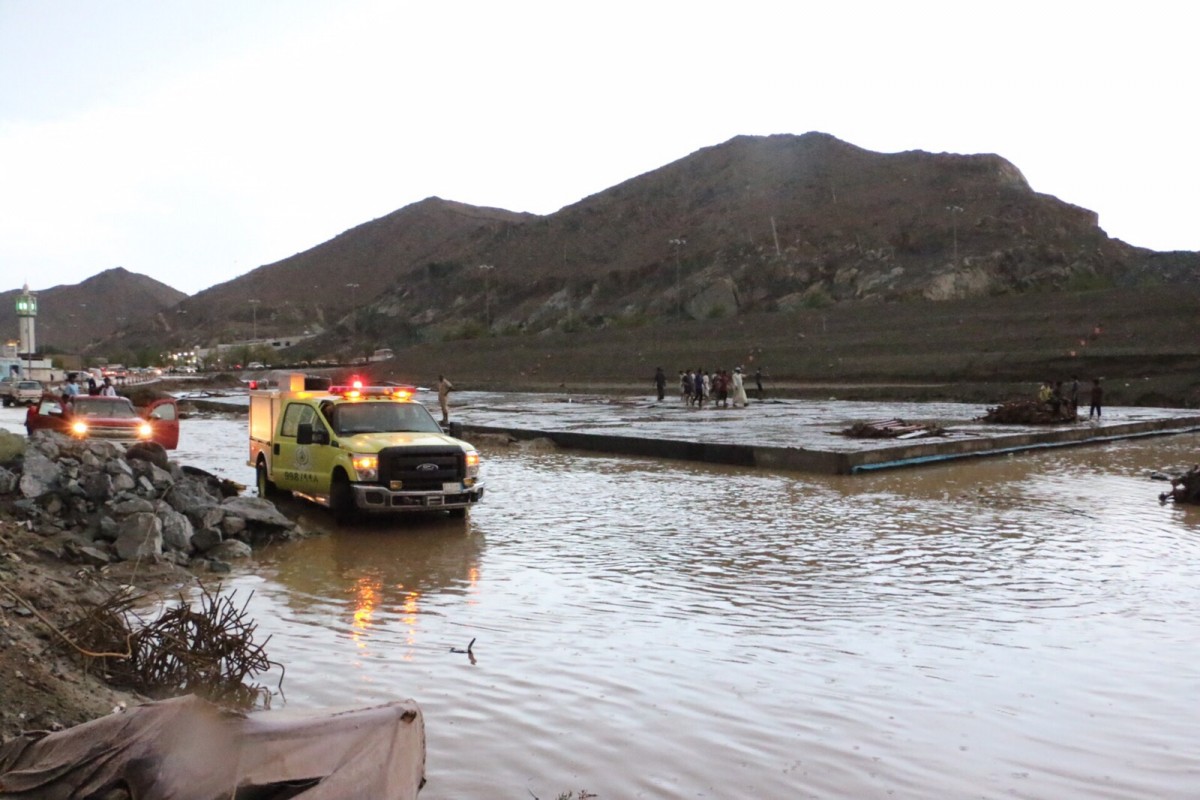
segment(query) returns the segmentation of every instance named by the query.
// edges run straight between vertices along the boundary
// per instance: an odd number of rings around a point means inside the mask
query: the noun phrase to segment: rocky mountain
[[[76,352],[128,326],[134,326],[175,305],[187,295],[150,277],[118,267],[100,273],[78,284],[56,286],[46,289],[30,288],[37,295],[38,311],[36,331],[39,350],[51,352]],[[15,303],[22,290],[18,289],[0,293],[0,330],[9,332],[7,338],[16,338],[18,331]]]
[[[1200,253],[1154,253],[1111,238],[1099,227],[1097,214],[1032,190],[1017,167],[995,154],[873,153],[821,133],[732,138],[544,216],[478,208],[431,198],[348,231],[327,243],[201,293],[130,334],[176,341],[231,340],[266,333],[325,332],[314,348],[329,351],[479,336],[491,332],[529,332],[640,325],[661,317],[701,319],[856,301],[881,302],[919,298],[933,301],[1030,291],[1192,281],[1200,277]]]

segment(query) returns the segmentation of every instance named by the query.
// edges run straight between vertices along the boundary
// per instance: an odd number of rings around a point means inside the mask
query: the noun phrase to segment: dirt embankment
[[[43,430],[28,438],[0,431],[0,740],[24,731],[66,728],[112,711],[117,705],[143,701],[134,689],[169,697],[174,687],[143,681],[131,656],[131,641],[118,626],[114,638],[111,609],[141,594],[146,607],[208,577],[214,578],[229,570],[229,561],[249,556],[254,545],[303,535],[265,499],[238,495],[236,485],[168,460],[166,451],[156,445],[140,444],[127,448],[111,442],[82,442]]]

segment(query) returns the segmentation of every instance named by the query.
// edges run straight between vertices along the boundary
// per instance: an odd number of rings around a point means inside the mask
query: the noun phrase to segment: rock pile
[[[102,441],[76,440],[51,431],[37,431],[28,439],[22,459],[7,459],[0,471],[0,495],[19,495],[11,504],[12,514],[36,531],[70,534],[68,548],[78,561],[100,567],[118,561],[166,561],[183,566],[227,572],[229,560],[250,556],[251,546],[299,536],[296,526],[265,499],[237,496],[238,486],[202,471],[169,461],[165,450],[155,444],[124,445]],[[12,451],[12,441],[0,443],[0,452]]]

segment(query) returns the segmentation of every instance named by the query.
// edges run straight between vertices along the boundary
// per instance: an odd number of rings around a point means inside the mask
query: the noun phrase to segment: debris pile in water
[[[981,420],[988,423],[1009,424],[1057,424],[1076,421],[1077,417],[1073,407],[1065,403],[1056,413],[1053,406],[1033,400],[1013,400],[989,409]]]
[[[907,439],[938,435],[943,435],[945,431],[941,426],[930,424],[910,424],[896,418],[866,422],[857,422],[842,431],[842,435],[855,438],[888,438]]]

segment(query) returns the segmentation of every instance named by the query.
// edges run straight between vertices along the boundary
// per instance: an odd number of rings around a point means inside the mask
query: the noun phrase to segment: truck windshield
[[[342,436],[363,433],[396,432],[440,432],[440,427],[426,409],[421,405],[413,403],[379,402],[340,404],[333,409],[332,422],[336,434]]]

